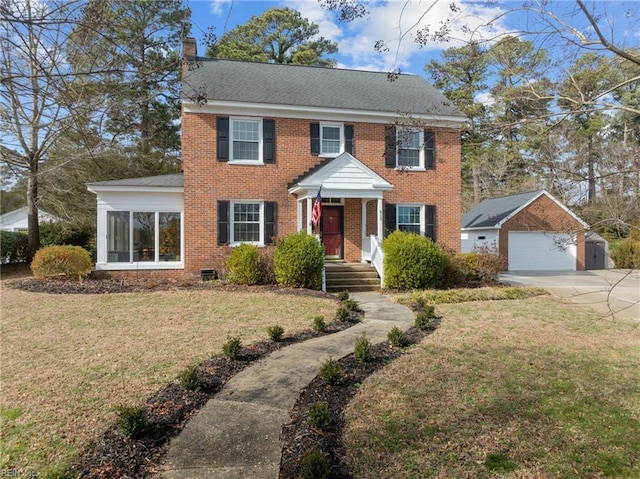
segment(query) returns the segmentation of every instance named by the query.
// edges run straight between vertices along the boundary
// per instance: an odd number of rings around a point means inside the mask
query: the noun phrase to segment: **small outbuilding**
[[[16,232],[21,231],[26,232],[28,229],[27,207],[26,206],[6,213],[0,216],[0,230],[7,231],[12,231]],[[40,209],[38,212],[39,223],[49,223],[61,221],[61,219]]]
[[[523,193],[484,200],[469,212],[463,215],[461,233],[461,251],[466,252],[487,248],[496,251],[506,259],[509,271],[530,270],[552,271],[585,270],[585,231],[588,225],[549,193],[543,190]]]

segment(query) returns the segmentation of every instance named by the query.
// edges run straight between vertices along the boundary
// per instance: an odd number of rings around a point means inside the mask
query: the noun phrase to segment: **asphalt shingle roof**
[[[111,180],[93,183],[89,183],[88,186],[120,186],[143,187],[183,187],[183,173],[178,173],[176,174],[171,174],[147,177],[131,178],[116,180]]]
[[[489,228],[494,227],[501,221],[515,211],[542,193],[542,190],[538,190],[529,192],[484,200],[462,217],[462,228]]]
[[[463,118],[464,114],[440,92],[420,76],[403,74],[391,81],[387,73],[365,71],[239,61],[198,57],[186,73],[182,93],[183,99],[195,101],[199,97],[211,101],[222,101],[329,108],[383,112],[447,116]]]

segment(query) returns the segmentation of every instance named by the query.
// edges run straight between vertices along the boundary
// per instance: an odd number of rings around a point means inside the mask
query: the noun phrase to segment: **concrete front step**
[[[374,267],[368,264],[356,263],[326,263],[325,268],[327,292],[337,292],[346,290],[352,292],[377,291],[380,289],[380,279]]]

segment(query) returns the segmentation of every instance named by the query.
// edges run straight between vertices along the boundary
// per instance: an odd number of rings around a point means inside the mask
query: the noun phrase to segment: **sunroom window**
[[[107,263],[141,262],[180,261],[181,255],[181,213],[171,212],[142,212],[120,211],[107,211]]]

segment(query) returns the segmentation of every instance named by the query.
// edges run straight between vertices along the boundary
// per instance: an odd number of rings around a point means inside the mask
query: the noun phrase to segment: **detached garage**
[[[506,259],[510,271],[529,270],[564,271],[585,269],[585,230],[589,226],[545,190],[536,191],[485,200],[463,216],[461,234],[462,252],[471,252],[482,247],[488,247],[495,250]]]

